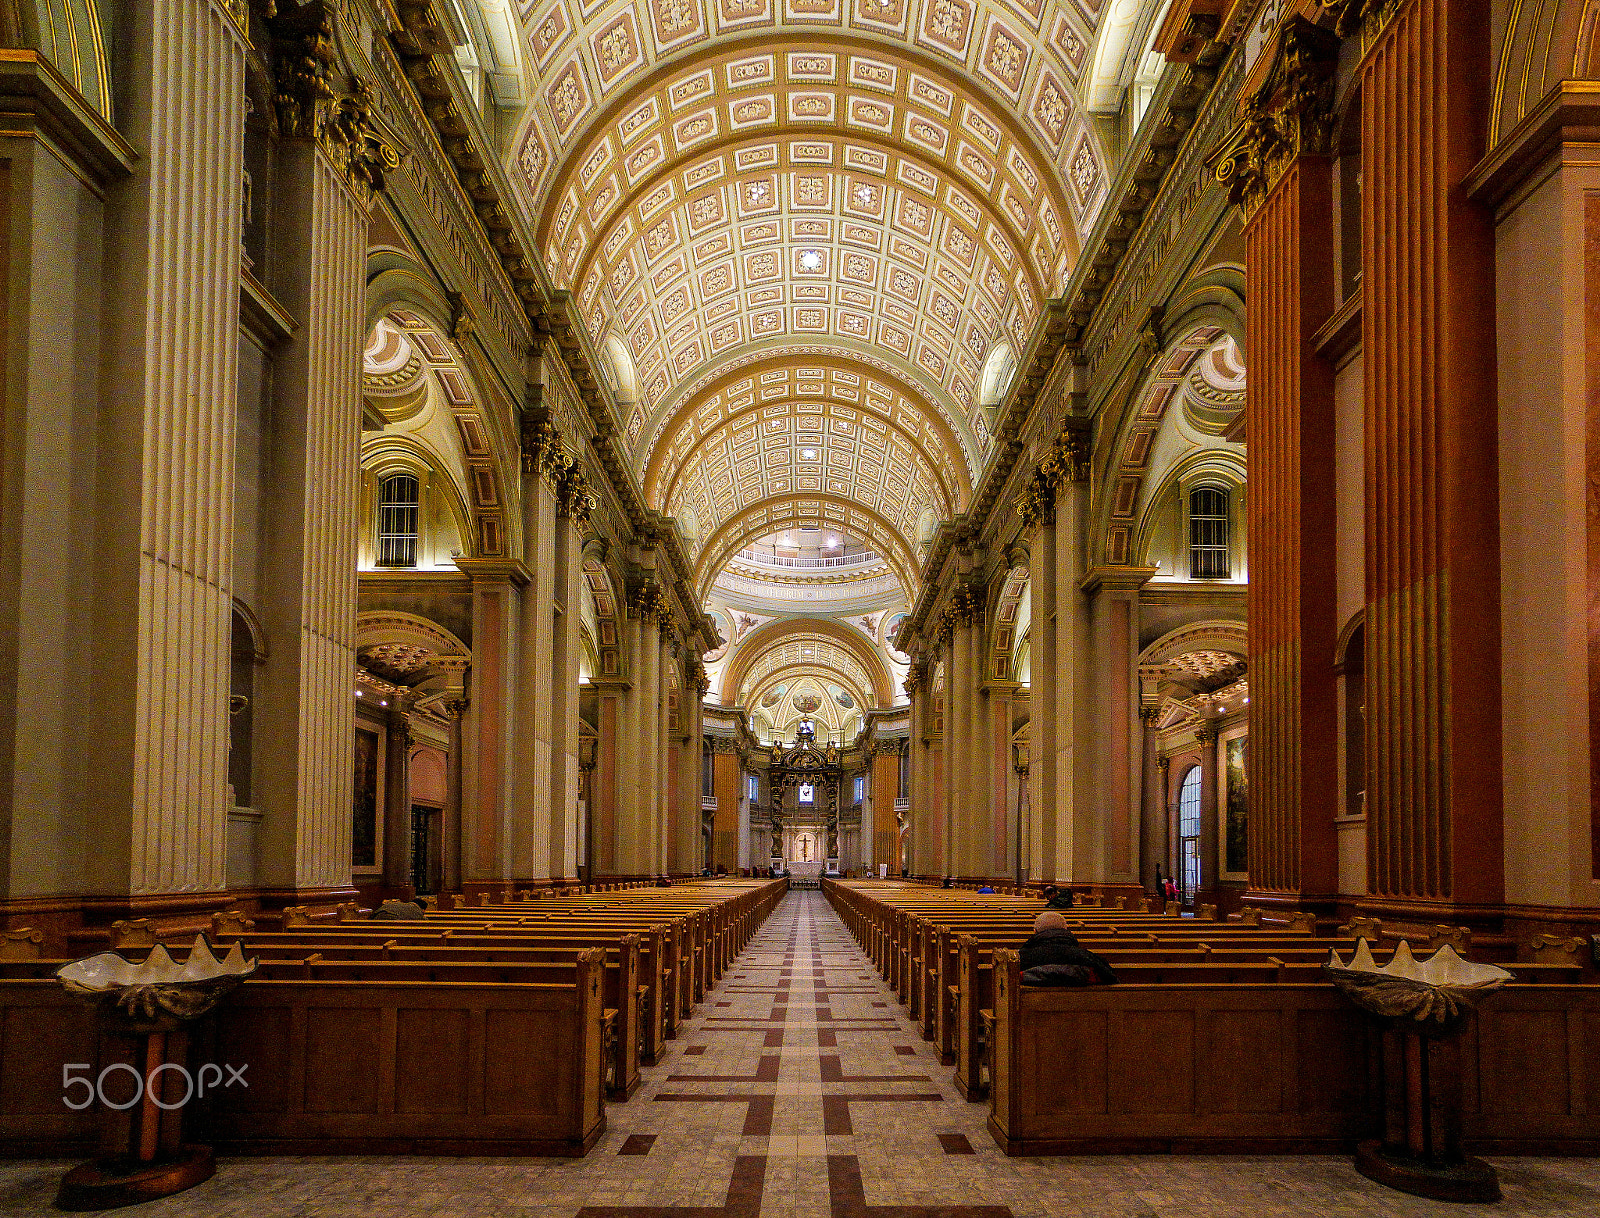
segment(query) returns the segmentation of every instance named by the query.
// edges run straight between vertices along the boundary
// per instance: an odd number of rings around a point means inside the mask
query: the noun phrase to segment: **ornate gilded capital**
[[[1334,32],[1345,39],[1359,33],[1368,44],[1384,29],[1401,6],[1401,0],[1320,0],[1322,8],[1334,16]]]
[[[653,582],[638,585],[630,594],[630,602],[636,619],[643,622],[653,622],[665,616],[667,611],[665,594],[659,585]]]
[[[1054,522],[1055,484],[1042,467],[1036,466],[1023,490],[1018,503],[1018,513],[1025,527],[1031,530]]]
[[[547,419],[537,419],[524,412],[521,441],[522,453],[522,473],[529,476],[536,475],[547,478],[558,488],[574,461],[566,451],[557,428]]]
[[[571,460],[557,483],[557,507],[559,515],[573,519],[579,526],[587,524],[598,503],[585,473],[575,460]]]
[[[982,626],[984,620],[986,607],[986,599],[982,585],[967,583],[957,588],[952,598],[952,606],[962,624]]]
[[[1229,198],[1249,219],[1297,157],[1330,155],[1336,118],[1334,110],[1335,71],[1342,37],[1296,15],[1278,28],[1272,65],[1263,84],[1244,101],[1239,123],[1209,159],[1216,180],[1227,188]]]
[[[382,137],[373,118],[374,87],[367,81],[354,77],[346,90],[336,43],[333,12],[324,0],[316,0],[290,9],[280,9],[271,22],[276,62],[274,103],[281,132],[287,138],[313,141],[320,144],[354,187],[368,197],[385,185],[385,175],[400,166],[400,153]]]
[[[914,664],[902,679],[902,686],[908,698],[914,700],[918,692],[923,686],[925,679],[925,674]]]
[[[436,705],[439,711],[447,720],[454,721],[460,719],[469,705],[470,701],[466,696],[441,699]]]
[[[693,657],[691,664],[691,681],[702,699],[709,693],[711,682],[703,661],[700,657]],[[728,751],[734,751],[731,747]]]

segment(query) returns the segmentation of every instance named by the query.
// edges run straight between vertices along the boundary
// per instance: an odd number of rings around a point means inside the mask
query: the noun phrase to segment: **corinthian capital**
[[[334,14],[325,0],[314,0],[296,7],[286,2],[270,20],[276,64],[274,103],[280,128],[286,138],[316,141],[343,172],[351,185],[368,197],[385,186],[386,174],[399,167],[400,153],[382,136],[374,119],[374,91],[369,81],[349,76],[338,53]]]
[[[1335,70],[1342,37],[1296,15],[1281,25],[1275,39],[1272,64],[1264,83],[1243,101],[1240,120],[1210,161],[1216,180],[1227,188],[1230,199],[1249,219],[1294,160],[1302,156],[1327,156],[1331,151],[1336,116],[1334,109]]]
[[[573,460],[568,465],[557,484],[557,508],[560,515],[571,518],[579,525],[586,524],[597,506],[598,501],[582,468]]]
[[[659,585],[653,582],[640,585],[633,590],[630,599],[636,618],[643,622],[653,622],[664,617],[667,609],[665,594]]]

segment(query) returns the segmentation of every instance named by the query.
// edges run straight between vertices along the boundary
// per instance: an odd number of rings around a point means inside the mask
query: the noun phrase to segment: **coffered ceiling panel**
[[[616,365],[625,447],[651,506],[687,522],[702,589],[747,539],[792,523],[839,527],[870,542],[909,593],[918,577],[913,539],[926,519],[946,520],[965,509],[993,441],[977,395],[984,362],[1000,342],[1024,350],[1046,300],[1063,292],[1084,232],[1106,196],[1106,171],[1078,101],[1100,0],[537,0],[521,10],[533,80],[527,116],[509,149],[523,204],[554,285],[570,291],[588,337]]]
[[[805,49],[846,44],[897,54],[967,82],[961,91],[982,97],[989,106],[1018,115],[1017,123],[1058,178],[1075,183],[1075,218],[1084,219],[1102,189],[1099,153],[1082,122],[1078,94],[1100,5],[1089,0],[625,0],[587,4],[580,0],[535,0],[522,13],[537,78],[530,121],[515,145],[517,163],[535,202],[543,202],[562,162],[599,127],[618,123],[627,134],[702,101],[775,81],[758,66],[719,76],[708,69],[704,84],[679,88],[666,112],[642,113],[641,89],[667,62],[706,62],[733,46],[774,45]],[[705,130],[682,132],[681,140],[714,138]],[[622,100],[639,103],[615,115]],[[821,70],[803,69],[801,73],[820,78]]]

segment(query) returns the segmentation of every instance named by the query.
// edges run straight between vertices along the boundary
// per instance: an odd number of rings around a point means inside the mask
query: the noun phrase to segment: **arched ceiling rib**
[[[766,398],[770,384],[743,386],[743,380],[793,368],[797,382],[829,380],[828,388],[797,388],[801,396],[818,394],[888,414],[910,434],[924,436],[926,448],[942,450],[951,465],[951,477],[964,488],[958,498],[963,508],[982,462],[956,414],[943,402],[910,379],[869,345],[833,338],[829,345],[775,341],[757,342],[708,363],[693,379],[680,383],[636,443],[638,473],[646,480],[653,465],[659,465],[664,435],[671,444],[683,441],[678,428],[692,418],[701,431],[716,417]],[[843,376],[827,376],[830,369],[840,370]]]
[[[863,707],[892,705],[894,688],[880,654],[863,638],[835,621],[793,619],[764,626],[741,644],[724,675],[722,687],[724,703],[731,703],[765,683],[778,671],[791,671],[798,674],[827,669],[844,675],[861,691]]]
[[[715,578],[732,556],[750,540],[787,528],[836,528],[866,540],[885,560],[908,596],[916,588],[918,565],[913,549],[888,520],[852,500],[835,495],[797,497],[775,496],[754,503],[728,520],[707,540],[695,562],[696,585],[702,597],[708,594]]]

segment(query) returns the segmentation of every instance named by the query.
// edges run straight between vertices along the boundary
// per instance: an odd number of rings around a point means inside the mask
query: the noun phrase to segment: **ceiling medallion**
[[[808,249],[801,252],[799,256],[799,263],[802,269],[810,271],[816,271],[821,269],[823,262],[823,257],[820,251],[813,249]]]

